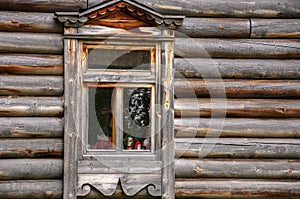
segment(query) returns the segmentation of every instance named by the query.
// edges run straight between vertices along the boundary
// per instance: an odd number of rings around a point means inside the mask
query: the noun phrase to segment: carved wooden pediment
[[[94,7],[82,12],[57,12],[56,15],[59,21],[63,23],[68,27],[79,27],[85,25],[97,25],[115,28],[130,29],[138,27],[166,27],[169,29],[173,29],[177,26],[181,25],[184,18],[183,16],[177,16],[163,15],[133,0],[112,0]]]

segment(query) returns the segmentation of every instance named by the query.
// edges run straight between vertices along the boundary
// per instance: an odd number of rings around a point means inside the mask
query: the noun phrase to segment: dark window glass
[[[132,69],[133,70],[150,70],[151,66],[151,56],[150,51],[146,50],[131,50],[111,49],[89,49],[88,52],[88,68],[91,69],[111,69],[128,70]]]
[[[113,124],[112,104],[112,100],[113,88],[89,88],[89,114],[88,139],[89,149],[113,149],[115,141]]]
[[[151,147],[151,115],[150,111],[151,101],[151,88],[140,88],[136,87],[132,88],[126,87],[89,87],[89,94],[88,135],[88,141],[89,149],[114,150],[122,151],[120,150],[150,151]]]
[[[150,101],[151,93],[150,88],[124,88],[123,121],[123,149],[128,150],[146,150],[150,149],[150,134],[151,136],[150,129]]]

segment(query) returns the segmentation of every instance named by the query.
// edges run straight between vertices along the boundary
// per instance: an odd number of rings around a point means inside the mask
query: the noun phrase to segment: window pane
[[[129,70],[127,69],[140,70],[150,70],[151,66],[151,55],[149,50],[132,50],[110,49],[89,49],[88,52],[88,68],[91,69],[123,69]]]
[[[151,139],[150,118],[150,114],[151,88],[124,88],[124,92],[123,117],[123,150],[151,150]]]
[[[115,134],[113,125],[112,102],[112,97],[114,88],[89,88],[89,101],[88,136],[88,143],[90,149],[114,149],[115,138]]]

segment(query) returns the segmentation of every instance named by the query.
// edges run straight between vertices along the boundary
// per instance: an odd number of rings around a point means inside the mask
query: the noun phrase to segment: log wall
[[[300,39],[300,2],[296,0],[267,0],[261,1],[237,0],[192,0],[188,1],[174,0],[136,0],[164,14],[182,14],[187,16],[183,23],[176,32],[175,51],[175,98],[175,106],[176,178],[175,188],[176,198],[300,198],[300,193],[300,140],[300,105]],[[30,0],[0,0],[0,159],[0,198],[62,198],[63,170],[63,136],[64,132],[63,107],[63,56],[62,25],[55,20],[54,11],[74,11],[91,7],[105,0]],[[142,191],[134,198],[146,198],[148,194]],[[86,198],[101,198],[95,191]],[[115,199],[125,196],[119,192],[114,195]]]
[[[0,156],[1,160],[0,189],[0,198],[37,198],[62,198],[63,154],[63,140],[64,128],[63,115],[64,111],[63,102],[63,55],[62,26],[55,20],[52,8],[62,4],[68,5],[73,8],[79,6],[69,2],[61,2],[35,1],[0,1],[0,87]],[[40,10],[39,12],[22,12],[16,11],[19,7]],[[50,3],[52,7],[47,8]]]
[[[175,124],[176,160],[175,164],[176,178],[175,192],[177,198],[298,198],[300,194],[298,187],[300,180],[299,176],[300,148],[298,120],[300,116],[299,101],[300,50],[299,41],[300,36],[299,15],[300,2],[294,1],[288,1],[298,14],[294,15],[289,8],[287,2],[279,1],[193,1],[188,5],[184,2],[175,0],[166,2],[146,2],[159,9],[169,13],[172,9],[179,13],[184,13],[188,16],[176,34],[175,57]],[[284,11],[279,11],[284,6]]]

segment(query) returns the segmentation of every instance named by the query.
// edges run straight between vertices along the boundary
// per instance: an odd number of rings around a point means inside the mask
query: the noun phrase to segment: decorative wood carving
[[[93,188],[97,190],[105,196],[112,196],[116,191],[119,185],[123,191],[127,196],[133,196],[143,189],[147,189],[148,193],[153,196],[161,196],[161,174],[79,174],[78,179],[78,185],[77,196],[84,196],[88,195]]]
[[[126,0],[114,0],[107,3],[100,5],[81,13],[77,12],[57,12],[56,15],[59,21],[63,23],[68,27],[78,27],[84,25],[102,25],[110,27],[122,28],[127,29],[146,26],[163,26],[173,30],[177,26],[181,25],[184,18],[183,16],[178,16],[162,15],[156,12],[151,9],[140,4],[134,1]]]

